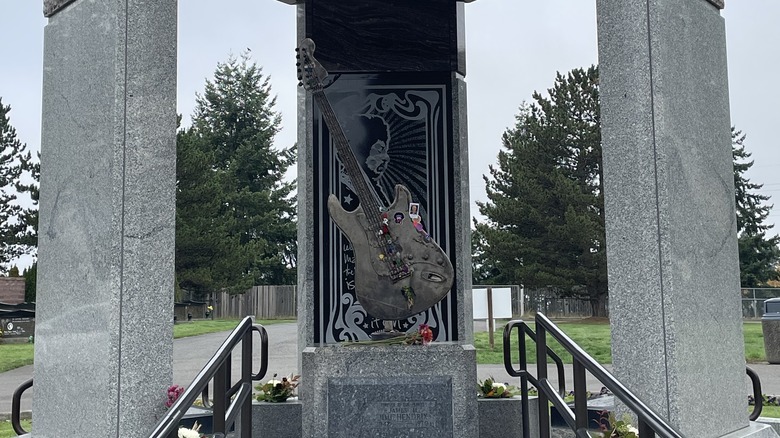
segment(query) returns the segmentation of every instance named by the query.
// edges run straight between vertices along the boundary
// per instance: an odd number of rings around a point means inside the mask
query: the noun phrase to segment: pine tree
[[[744,143],[746,135],[732,127],[732,152],[734,160],[734,178],[741,282],[742,287],[754,287],[765,286],[770,280],[778,280],[777,264],[780,259],[780,236],[767,237],[767,233],[773,226],[765,223],[773,205],[764,204],[771,198],[757,192],[763,185],[750,182],[744,174],[752,167],[753,161],[749,159],[751,154],[746,151]]]
[[[294,184],[283,180],[286,171],[294,163],[295,147],[277,149],[271,144],[280,127],[280,115],[274,111],[275,99],[271,95],[270,80],[263,76],[260,68],[244,54],[240,60],[231,57],[227,62],[218,64],[213,81],[207,81],[203,95],[198,95],[192,127],[179,133],[177,145],[178,160],[177,169],[178,188],[177,209],[177,280],[183,289],[203,292],[225,289],[235,292],[243,291],[254,284],[289,284],[295,282],[296,225],[295,218]]]
[[[23,246],[19,244],[19,238],[24,233],[25,225],[21,220],[20,216],[22,209],[17,203],[16,186],[23,172],[23,162],[29,159],[29,152],[25,155],[26,147],[17,137],[15,128],[11,125],[9,113],[11,109],[10,105],[4,105],[0,96],[0,274],[4,274],[8,268],[8,263],[23,253]]]
[[[529,289],[550,289],[564,296],[571,296],[589,300],[596,314],[604,314],[607,290],[602,178],[601,171],[600,121],[597,67],[586,70],[576,69],[564,76],[558,73],[553,88],[548,90],[549,98],[534,92],[533,102],[520,108],[515,127],[506,131],[502,139],[504,148],[498,153],[498,167],[490,167],[490,177],[485,177],[488,202],[477,204],[488,221],[475,224],[475,232],[483,241],[476,259],[480,275],[489,277],[487,281],[501,283],[522,284]]]
[[[23,271],[22,275],[25,279],[25,302],[36,302],[37,280],[37,261],[28,268]]]

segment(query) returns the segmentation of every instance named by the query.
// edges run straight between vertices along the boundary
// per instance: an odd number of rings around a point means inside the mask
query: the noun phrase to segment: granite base
[[[302,437],[302,403],[298,400],[289,400],[283,403],[253,402],[252,409],[253,420],[252,423],[252,436],[261,437],[288,438],[298,438]]]
[[[510,398],[496,399],[478,398],[479,438],[523,438],[522,405],[522,400],[520,396]],[[529,430],[531,438],[539,438],[539,412],[538,397],[529,397]]]
[[[721,438],[776,438],[779,436],[770,425],[756,422],[750,422],[749,426],[723,436]]]
[[[391,436],[399,438],[416,437],[474,438],[478,436],[476,355],[473,346],[450,343],[436,343],[426,346],[367,345],[363,346],[331,345],[305,348],[302,354],[302,375],[299,398],[303,401],[302,412],[303,436],[355,437],[374,437]]]

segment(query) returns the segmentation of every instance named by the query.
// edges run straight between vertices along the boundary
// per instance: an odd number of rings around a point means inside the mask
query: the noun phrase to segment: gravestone
[[[164,410],[165,389],[171,384],[175,187],[176,74],[176,0],[66,1],[46,0],[45,13],[49,20],[44,32],[44,57],[39,236],[33,408],[34,436],[135,437],[147,435]]]
[[[719,14],[724,2],[712,0],[597,0],[598,20],[606,223],[613,361],[616,377],[685,436],[777,436],[765,427],[749,423],[745,399],[747,390],[743,343],[733,179],[724,20]]]
[[[316,58],[329,75],[321,80],[328,111],[304,88],[299,93],[298,227],[299,347],[301,352],[303,436],[313,436],[326,429],[330,436],[354,436],[354,428],[360,428],[359,436],[384,436],[389,428],[394,436],[477,436],[476,367],[472,328],[469,208],[465,105],[464,3],[454,0],[414,0],[345,2],[338,0],[285,1],[298,9],[298,42],[310,37],[316,45]],[[384,294],[376,290],[360,291],[360,275],[365,275],[366,247],[352,242],[334,221],[346,217],[343,213],[365,206],[367,199],[386,211],[390,236],[399,224],[415,224],[421,243],[436,242],[446,260],[429,257],[436,265],[452,265],[453,271],[440,274],[453,284],[442,300],[417,311],[412,298],[407,301],[412,312],[386,311],[382,304]],[[371,334],[390,327],[399,332],[415,332],[422,323],[432,328],[434,341],[430,346],[343,346],[348,342],[368,339]],[[335,116],[344,132],[354,163],[337,153],[339,146],[328,125]],[[429,254],[406,249],[402,249],[407,264],[414,267]],[[397,309],[402,290],[389,290],[390,308]],[[393,202],[407,194],[394,188],[398,183],[408,188],[409,206]],[[378,258],[395,253],[395,246]]]

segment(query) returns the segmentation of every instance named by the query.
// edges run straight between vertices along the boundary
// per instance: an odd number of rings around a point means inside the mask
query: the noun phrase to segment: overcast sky
[[[513,124],[520,103],[531,98],[532,91],[550,88],[557,70],[563,72],[597,63],[596,11],[595,0],[478,0],[466,6],[467,76],[472,217],[478,214],[474,201],[485,199],[482,175],[488,173],[488,165],[495,163],[502,132]],[[283,116],[283,129],[276,139],[276,145],[287,147],[296,141],[295,7],[273,0],[179,0],[178,43],[178,109],[187,124],[194,106],[195,92],[202,92],[206,78],[211,79],[217,63],[250,48],[253,58],[271,78],[273,90],[277,95],[277,109]],[[778,207],[770,216],[770,221],[780,223],[780,156],[775,129],[780,122],[780,89],[777,78],[780,71],[780,25],[780,0],[728,0],[722,14],[726,19],[732,123],[748,135],[746,145],[756,162],[747,176],[754,182],[764,184],[763,193],[774,197]],[[43,0],[0,0],[0,97],[13,108],[9,116],[21,140],[37,151],[40,143],[43,28],[47,21],[41,13]]]

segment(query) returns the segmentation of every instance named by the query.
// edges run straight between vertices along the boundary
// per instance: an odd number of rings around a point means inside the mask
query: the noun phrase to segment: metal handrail
[[[754,401],[754,407],[752,411],[749,416],[749,421],[754,421],[759,418],[763,408],[763,399],[761,387],[760,379],[758,375],[754,370],[749,367],[746,367],[746,374],[750,377],[752,385]]]
[[[245,317],[230,334],[184,392],[157,425],[148,438],[172,438],[176,436],[179,422],[198,397],[204,395],[208,399],[207,385],[213,380],[214,400],[212,415],[214,428],[213,432],[226,434],[240,413],[240,438],[251,438],[252,426],[251,403],[252,381],[261,379],[266,375],[268,364],[268,337],[264,326],[252,324],[252,317]],[[230,373],[232,361],[232,351],[240,341],[242,349],[241,378],[235,385],[231,385]],[[261,343],[261,368],[257,374],[252,374],[252,332],[259,332]]]
[[[564,419],[577,434],[577,436],[589,437],[587,430],[587,401],[585,383],[585,370],[589,372],[614,394],[618,399],[637,415],[639,434],[642,438],[653,438],[657,434],[663,438],[683,438],[683,435],[667,423],[657,414],[645,404],[573,341],[543,314],[537,313],[535,320],[537,339],[537,374],[540,406],[547,406],[548,401],[556,402],[557,396],[547,381],[547,373],[545,357],[543,351],[547,349],[547,331],[572,356],[574,375],[574,413],[569,409],[558,410]],[[539,409],[540,438],[550,438],[549,409]]]
[[[536,334],[521,320],[513,320],[506,324],[503,334],[503,353],[505,369],[510,376],[522,378],[520,387],[521,393],[522,421],[523,437],[529,437],[529,407],[528,384],[529,380],[538,390],[540,384],[535,377],[528,373],[527,366],[527,356],[525,340],[525,336],[530,337],[536,343]],[[558,375],[559,389],[559,394],[563,397],[565,394],[565,375],[562,359],[552,350],[547,347],[547,354],[556,363]],[[511,334],[514,328],[518,328],[518,337],[520,369],[515,369],[511,359]]]
[[[18,435],[23,435],[29,432],[24,430],[21,424],[21,399],[22,395],[25,391],[33,386],[33,379],[31,378],[18,387],[14,392],[12,397],[11,420],[11,425],[14,431]]]

